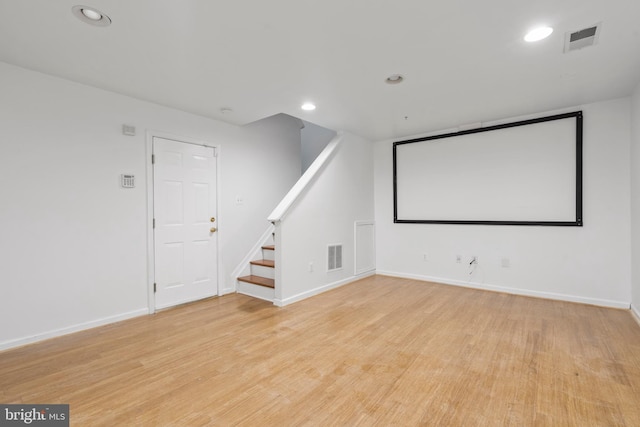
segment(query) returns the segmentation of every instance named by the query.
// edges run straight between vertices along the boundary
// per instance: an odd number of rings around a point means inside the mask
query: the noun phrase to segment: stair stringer
[[[257,259],[262,258],[262,246],[269,244],[273,244],[273,233],[275,229],[274,225],[270,223],[267,229],[234,270],[231,274],[231,276],[235,281],[237,277],[250,274],[250,261]]]
[[[273,294],[274,290],[269,288],[265,289],[260,289],[263,287],[241,282],[236,279],[239,277],[249,275],[251,274],[250,262],[254,260],[262,258],[262,246],[267,245],[274,244],[273,234],[275,230],[275,226],[271,223],[269,223],[268,227],[255,244],[233,271],[231,276],[235,284],[235,291],[258,298],[273,301]]]

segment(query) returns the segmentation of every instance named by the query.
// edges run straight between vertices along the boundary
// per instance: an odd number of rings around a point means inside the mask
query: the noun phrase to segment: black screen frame
[[[393,193],[394,223],[405,224],[452,224],[475,225],[540,226],[583,226],[583,123],[583,111],[566,113],[496,125],[482,128],[472,129],[420,138],[398,141],[393,143]],[[442,220],[398,219],[398,202],[397,175],[398,169],[396,148],[401,145],[447,138],[483,132],[487,132],[514,127],[530,125],[569,118],[575,118],[576,132],[576,158],[575,219],[571,221],[535,221],[473,220]]]

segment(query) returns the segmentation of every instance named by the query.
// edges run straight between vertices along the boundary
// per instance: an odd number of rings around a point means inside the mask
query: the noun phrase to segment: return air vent
[[[576,50],[595,45],[598,40],[601,26],[601,22],[591,27],[586,28],[573,32],[566,33],[564,51],[565,53]]]
[[[336,245],[328,245],[328,271],[337,270],[342,268],[342,247],[341,243]]]

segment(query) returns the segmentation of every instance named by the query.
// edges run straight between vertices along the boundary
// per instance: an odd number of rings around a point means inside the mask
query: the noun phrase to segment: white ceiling
[[[0,60],[82,83],[232,123],[244,124],[278,113],[286,113],[334,130],[346,130],[378,141],[466,124],[545,111],[629,94],[640,80],[640,0],[483,0],[267,0],[81,0],[111,16],[112,25],[103,29],[80,22],[71,12],[74,0],[0,0]],[[563,55],[564,32],[577,30],[603,22],[598,45]],[[521,39],[526,31],[540,22],[556,28],[551,37],[537,44],[528,44]],[[401,85],[386,85],[384,79],[393,73],[402,73],[406,79]],[[299,110],[304,101],[314,101],[318,107],[313,113]],[[234,113],[222,115],[220,108],[232,108]]]

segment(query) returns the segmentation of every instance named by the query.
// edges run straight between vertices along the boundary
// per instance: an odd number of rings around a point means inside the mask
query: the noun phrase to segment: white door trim
[[[173,134],[161,131],[146,130],[146,161],[147,219],[147,256],[148,298],[148,311],[150,315],[156,313],[154,288],[155,278],[155,252],[153,223],[154,215],[154,173],[152,161],[153,147],[153,138],[155,137],[167,139],[190,144],[211,147],[215,149],[218,165],[216,169],[216,204],[219,205],[220,195],[219,163],[220,155],[220,147],[216,144],[188,137]],[[223,276],[223,271],[221,262],[220,241],[221,237],[220,226],[222,223],[222,216],[218,205],[217,221],[218,225],[218,239],[216,239],[216,248],[218,268],[217,271],[217,294],[222,295],[223,282],[221,280]]]

